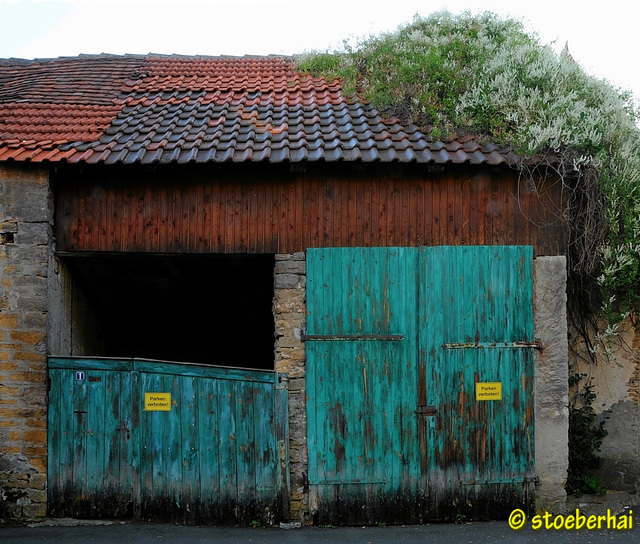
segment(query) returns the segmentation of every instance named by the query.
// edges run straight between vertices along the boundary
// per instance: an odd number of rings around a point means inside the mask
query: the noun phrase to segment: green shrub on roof
[[[640,310],[640,138],[638,112],[632,95],[586,73],[566,52],[558,54],[535,35],[525,31],[522,22],[490,13],[455,15],[441,11],[425,18],[419,17],[392,33],[371,37],[338,51],[300,55],[297,60],[299,70],[342,79],[344,93],[356,100],[369,102],[382,112],[418,125],[437,139],[464,133],[512,146],[522,157],[521,172],[528,173],[531,155],[551,158],[552,169],[566,186],[567,208],[557,211],[557,219],[564,222],[570,232],[569,254],[573,288],[579,298],[599,302],[611,324]]]

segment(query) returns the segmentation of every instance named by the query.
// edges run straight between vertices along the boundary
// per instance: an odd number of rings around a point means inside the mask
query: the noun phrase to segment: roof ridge
[[[76,56],[40,57],[29,59],[17,57],[0,58],[0,65],[21,64],[29,64],[48,63],[58,61],[65,61],[101,59],[135,59],[146,60],[151,58],[172,59],[185,59],[183,60],[196,59],[210,60],[217,59],[227,59],[231,60],[238,59],[280,59],[294,61],[295,55],[275,54],[259,55],[255,54],[235,55],[200,55],[155,53],[151,52],[144,54],[134,53],[116,54],[102,52],[104,53],[82,53]]]

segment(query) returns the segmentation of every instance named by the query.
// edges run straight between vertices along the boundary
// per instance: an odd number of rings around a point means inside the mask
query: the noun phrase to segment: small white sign
[[[77,371],[76,374],[76,380],[80,381],[84,381],[85,379],[85,372],[81,371]]]

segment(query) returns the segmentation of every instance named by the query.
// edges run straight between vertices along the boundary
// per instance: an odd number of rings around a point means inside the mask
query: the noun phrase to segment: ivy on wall
[[[595,425],[596,415],[593,404],[596,397],[590,379],[580,386],[581,382],[587,377],[583,374],[573,373],[569,379],[569,384],[573,394],[569,408],[569,462],[567,480],[565,487],[567,493],[579,496],[583,494],[605,493],[606,490],[592,472],[599,467],[602,460],[598,453],[604,437],[608,434],[602,421]]]

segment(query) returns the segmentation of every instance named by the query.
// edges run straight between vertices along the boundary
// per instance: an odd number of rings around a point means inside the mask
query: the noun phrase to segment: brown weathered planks
[[[184,253],[265,253],[302,251],[310,247],[361,246],[512,245],[534,245],[537,254],[564,254],[565,236],[561,221],[557,219],[561,196],[559,184],[547,179],[535,192],[526,186],[514,170],[456,167],[435,173],[417,165],[353,169],[347,165],[327,165],[305,172],[291,172],[286,166],[248,165],[241,168],[190,168],[159,170],[97,168],[88,175],[60,175],[56,185],[56,230],[58,251],[94,251]]]

